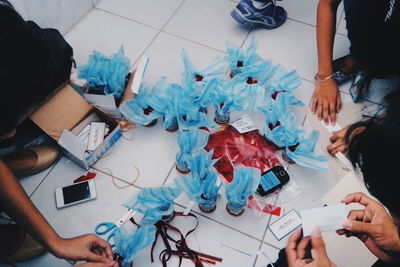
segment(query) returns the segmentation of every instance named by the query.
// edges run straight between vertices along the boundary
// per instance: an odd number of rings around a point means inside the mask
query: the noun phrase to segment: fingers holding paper
[[[347,196],[342,202],[346,204],[355,203],[359,203],[366,208],[363,210],[354,210],[349,213],[347,221],[343,225],[344,231],[339,231],[339,234],[346,234],[346,236],[356,236],[363,242],[372,253],[382,260],[387,261],[393,261],[396,259],[390,255],[400,254],[400,239],[398,229],[393,220],[383,205],[362,193],[355,193]]]
[[[332,267],[337,266],[331,262],[326,253],[325,245],[320,232],[317,228],[312,233],[311,237],[307,237],[303,238],[301,230],[297,230],[290,238],[286,247],[286,251],[288,262],[288,267]],[[312,248],[314,251],[314,258],[311,253],[311,252]]]

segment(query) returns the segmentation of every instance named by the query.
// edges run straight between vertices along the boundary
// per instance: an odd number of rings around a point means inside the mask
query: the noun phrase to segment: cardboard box
[[[117,122],[103,111],[98,108],[91,105],[82,98],[70,85],[66,85],[55,93],[47,102],[43,104],[30,115],[31,120],[39,126],[39,127],[59,144],[65,156],[69,158],[83,168],[87,170],[117,141],[121,138],[122,134]],[[99,146],[94,150],[90,152],[86,150],[86,144],[77,136],[89,122],[105,122],[109,128],[107,135]]]

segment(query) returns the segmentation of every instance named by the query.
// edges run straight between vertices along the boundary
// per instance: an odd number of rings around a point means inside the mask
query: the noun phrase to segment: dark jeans
[[[343,0],[349,40],[351,44],[350,51],[351,57],[366,70],[376,76],[383,76],[396,74],[400,74],[400,68],[398,63],[400,59],[400,42],[398,36],[400,25],[400,4],[398,0],[394,2],[394,4],[391,9],[390,0]]]

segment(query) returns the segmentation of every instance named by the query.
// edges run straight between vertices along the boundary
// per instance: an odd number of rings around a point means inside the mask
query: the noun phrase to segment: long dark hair
[[[359,167],[363,174],[365,183],[370,193],[385,205],[393,214],[400,215],[400,203],[399,199],[400,191],[397,186],[399,177],[398,171],[400,164],[400,156],[396,153],[400,153],[400,90],[385,97],[388,104],[386,105],[383,115],[376,115],[352,125],[346,133],[345,140],[349,147],[348,150],[349,157],[354,167]]]

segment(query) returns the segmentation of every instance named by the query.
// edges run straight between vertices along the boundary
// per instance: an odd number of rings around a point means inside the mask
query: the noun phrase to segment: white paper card
[[[149,59],[147,56],[143,55],[140,60],[137,67],[136,71],[134,75],[134,79],[133,80],[131,89],[133,93],[138,94],[139,92],[140,86],[142,82],[143,77],[147,68],[147,66]]]
[[[88,143],[87,150],[92,151],[96,149],[103,141],[104,140],[105,124],[104,122],[91,122],[90,130],[89,134],[89,138]]]
[[[302,224],[302,221],[299,215],[295,210],[291,210],[291,211],[282,216],[282,217],[270,225],[269,227],[272,232],[278,240],[281,240],[292,232]]]
[[[313,229],[317,227],[319,228],[321,232],[329,232],[338,230],[343,229],[342,224],[346,221],[348,213],[347,210],[346,205],[342,203],[337,205],[327,206],[313,209],[305,210],[301,211],[301,215],[303,228],[303,236],[305,237],[311,235]]]
[[[253,122],[247,114],[244,114],[229,124],[232,126],[240,132],[240,133],[244,133],[252,131],[257,129],[254,124]]]

